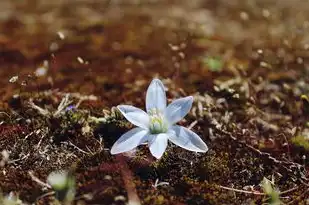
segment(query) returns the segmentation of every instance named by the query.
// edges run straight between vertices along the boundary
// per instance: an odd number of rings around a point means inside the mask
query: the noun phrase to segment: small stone
[[[8,81],[11,83],[15,83],[17,81],[19,77],[18,76],[14,76]]]

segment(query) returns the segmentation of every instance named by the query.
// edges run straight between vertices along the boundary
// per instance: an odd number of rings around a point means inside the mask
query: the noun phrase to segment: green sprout
[[[299,147],[301,147],[305,149],[305,150],[309,150],[309,138],[302,135],[298,135],[300,136],[296,136],[291,139],[291,142],[295,145]]]
[[[209,56],[204,58],[203,57],[202,62],[207,65],[208,69],[213,72],[221,72],[223,68],[224,62],[223,64],[223,60],[219,57],[215,57]]]
[[[4,196],[0,188],[0,204],[5,205],[19,205],[23,204],[22,202],[17,195],[13,194],[13,192],[12,192],[6,196]]]
[[[261,184],[262,187],[264,192],[268,197],[267,202],[266,204],[271,205],[279,205],[283,204],[280,199],[280,191],[274,186],[274,182],[273,180],[271,181],[264,177]]]
[[[70,203],[74,200],[75,194],[75,178],[71,172],[63,171],[57,171],[50,173],[47,178],[47,181],[48,183],[52,188],[55,191],[56,199],[64,204],[72,204]]]

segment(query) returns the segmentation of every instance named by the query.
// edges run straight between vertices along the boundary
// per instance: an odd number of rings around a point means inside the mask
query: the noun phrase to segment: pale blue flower
[[[148,88],[146,96],[146,109],[147,113],[140,109],[130,105],[122,105],[116,106],[128,121],[137,126],[124,134],[117,140],[111,149],[111,154],[116,154],[129,151],[142,144],[148,143],[151,154],[158,159],[161,158],[167,147],[168,140],[181,147],[188,150],[198,152],[207,152],[208,147],[198,135],[192,131],[184,127],[176,125],[175,124],[183,118],[188,113],[192,106],[193,101],[193,97],[189,96],[184,98],[177,99],[167,106],[166,102],[167,102],[164,85],[159,79],[154,79]]]

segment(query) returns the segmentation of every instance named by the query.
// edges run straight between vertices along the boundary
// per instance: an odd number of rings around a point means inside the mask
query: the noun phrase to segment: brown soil
[[[16,1],[2,0],[0,7],[0,151],[7,150],[9,158],[0,169],[0,187],[4,194],[15,192],[24,203],[53,204],[54,195],[43,195],[51,191],[37,183],[29,172],[44,182],[51,171],[62,169],[73,169],[77,184],[76,204],[125,204],[135,196],[143,204],[255,204],[270,203],[260,184],[264,177],[274,180],[274,185],[280,192],[281,201],[287,204],[308,204],[309,132],[308,126],[309,101],[306,97],[309,93],[309,21],[309,4],[300,0],[289,1],[261,0],[244,1],[240,0],[142,1],[75,1],[55,0],[50,2],[43,0]],[[169,100],[194,94],[194,105],[189,115],[181,123],[185,126],[194,125],[192,129],[199,134],[209,147],[207,154],[196,154],[170,144],[162,160],[156,161],[145,146],[139,147],[137,152],[124,155],[111,156],[109,150],[112,144],[132,126],[118,114],[113,107],[119,104],[131,104],[144,108],[145,90],[153,77],[159,77],[167,86]],[[71,104],[79,107],[56,114],[59,104],[68,93]],[[39,67],[47,71],[46,75],[36,76]],[[154,187],[156,179],[170,184]],[[104,122],[98,123],[94,118],[105,118]],[[34,105],[44,109],[46,113],[40,112]]]

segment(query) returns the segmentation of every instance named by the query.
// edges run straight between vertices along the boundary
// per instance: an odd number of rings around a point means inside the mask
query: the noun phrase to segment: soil
[[[0,4],[0,149],[0,187],[4,195],[18,196],[23,204],[55,204],[55,195],[49,187],[39,182],[45,182],[49,173],[56,170],[71,170],[76,180],[76,194],[73,204],[193,204],[276,204],[261,184],[264,178],[272,180],[272,186],[284,204],[309,204],[308,174],[309,162],[309,102],[308,98],[309,92],[309,4],[301,0],[288,1],[262,0],[203,0],[180,1],[148,0],[90,1],[56,0],[49,2],[42,0],[16,1],[2,0]],[[120,104],[131,104],[143,109],[146,89],[154,77],[160,78],[165,84],[169,101],[180,97],[194,95],[194,103],[191,111],[180,124],[191,128],[205,141],[209,148],[207,153],[193,153],[170,144],[163,157],[159,161],[152,157],[146,146],[140,146],[137,150],[121,155],[110,155],[110,148],[121,135],[133,127],[114,108]],[[6,160],[5,152],[10,156]]]

